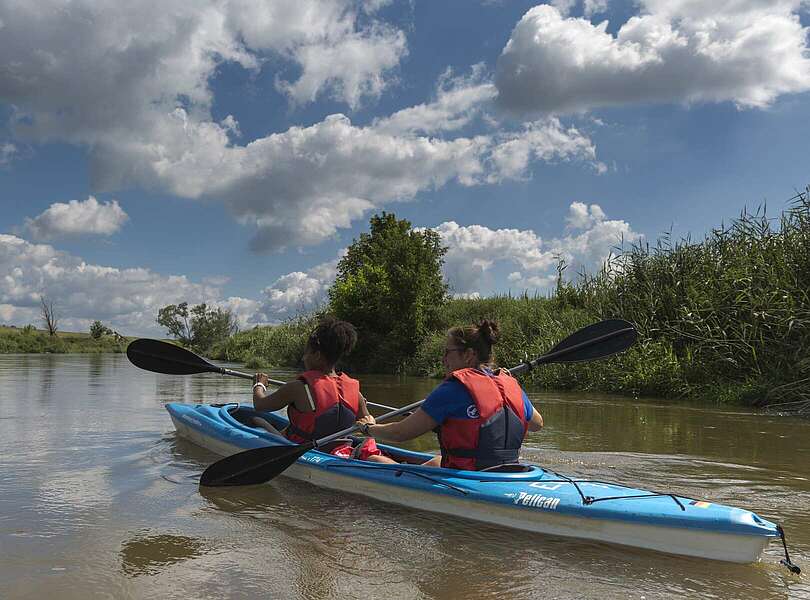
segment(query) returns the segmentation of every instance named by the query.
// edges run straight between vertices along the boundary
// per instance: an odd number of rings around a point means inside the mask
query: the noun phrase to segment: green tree
[[[393,371],[401,369],[404,362],[413,355],[420,343],[437,323],[440,309],[447,299],[447,286],[443,279],[441,269],[446,248],[442,246],[439,234],[430,229],[414,230],[408,220],[398,220],[393,214],[383,213],[370,218],[370,232],[361,234],[349,247],[346,254],[338,263],[336,280],[329,292],[331,309],[337,317],[351,322],[357,327],[359,335],[358,346],[350,358],[351,363],[367,371]]]
[[[167,329],[168,333],[183,345],[193,347],[201,351],[207,351],[216,343],[226,339],[238,330],[235,319],[230,310],[210,307],[204,303],[189,308],[186,302],[175,305],[168,305],[158,310],[157,323]]]
[[[89,330],[90,334],[93,339],[99,339],[106,335],[112,334],[112,330],[105,326],[104,326],[102,322],[96,319],[91,325]]]

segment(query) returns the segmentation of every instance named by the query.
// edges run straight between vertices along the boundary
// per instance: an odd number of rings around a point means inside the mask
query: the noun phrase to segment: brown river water
[[[0,599],[171,598],[424,598],[447,599],[474,598],[639,598],[810,598],[810,421],[710,406],[581,394],[529,393],[546,420],[546,429],[527,436],[523,458],[563,473],[669,491],[748,509],[785,526],[792,559],[806,571],[797,577],[779,565],[782,547],[773,541],[759,564],[741,565],[680,557],[598,543],[531,534],[340,494],[281,477],[264,486],[201,490],[195,479],[217,457],[176,437],[165,402],[249,402],[251,388],[242,380],[211,375],[165,376],[137,370],[122,355],[0,355]],[[361,379],[364,393],[371,401],[397,406],[421,399],[438,381],[374,376]],[[436,450],[435,439],[425,436],[410,447]]]

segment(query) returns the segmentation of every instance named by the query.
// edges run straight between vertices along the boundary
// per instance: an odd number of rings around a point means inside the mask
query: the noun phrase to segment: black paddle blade
[[[611,319],[596,323],[579,330],[563,340],[548,352],[539,362],[543,363],[547,362],[562,363],[587,361],[605,357],[624,351],[634,343],[637,337],[637,332],[630,322],[619,319]]]
[[[170,343],[162,341],[142,338],[131,342],[127,348],[127,356],[134,365],[142,369],[158,373],[184,375],[214,371],[220,370],[190,351]]]
[[[312,443],[299,445],[269,446],[249,450],[224,458],[209,466],[203,473],[200,480],[200,485],[209,487],[251,485],[263,483],[272,479],[281,473],[291,465],[301,456],[313,447]]]

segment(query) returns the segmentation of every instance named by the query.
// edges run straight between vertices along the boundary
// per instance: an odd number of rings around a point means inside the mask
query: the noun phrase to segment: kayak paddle
[[[237,371],[214,365],[191,351],[171,343],[152,339],[141,338],[133,341],[128,345],[126,353],[129,360],[136,366],[145,370],[159,373],[183,375],[210,372],[233,376],[252,380],[254,376],[250,374]],[[286,382],[269,379],[270,384],[281,386]]]
[[[271,480],[285,470],[304,454],[329,442],[357,431],[360,426],[356,425],[323,438],[296,445],[280,445],[263,447],[247,450],[224,458],[207,467],[200,478],[200,486],[233,486],[258,484]],[[561,341],[548,352],[533,360],[525,362],[509,370],[511,374],[516,375],[527,371],[539,364],[576,362],[588,361],[606,357],[620,352],[630,347],[637,337],[637,332],[630,322],[614,319],[599,322],[579,330]],[[425,401],[421,400],[376,418],[380,422],[416,409]]]
[[[130,343],[127,349],[127,356],[134,365],[145,370],[165,374],[194,374],[210,372],[252,380],[254,375],[217,366],[189,350],[168,342],[157,340],[142,338]],[[376,403],[366,400],[366,405],[391,411],[397,410],[393,407]],[[278,386],[285,385],[284,381],[268,379],[269,383]]]

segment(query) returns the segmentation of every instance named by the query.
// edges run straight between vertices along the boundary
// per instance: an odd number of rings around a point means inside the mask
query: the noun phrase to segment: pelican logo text
[[[541,494],[527,494],[526,492],[520,491],[518,497],[514,500],[514,504],[518,504],[526,506],[530,506],[539,508],[543,508],[551,510],[555,510],[560,501],[560,498],[548,497],[544,496]]]

